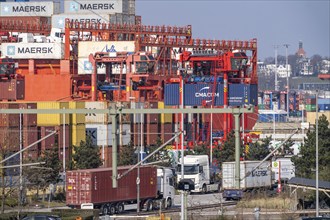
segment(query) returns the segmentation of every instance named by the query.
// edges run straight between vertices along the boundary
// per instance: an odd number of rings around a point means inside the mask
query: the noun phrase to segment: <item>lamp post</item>
[[[316,158],[316,217],[320,216],[319,215],[319,167],[318,156],[319,158],[318,151],[318,118],[318,91],[316,91],[316,156],[315,154]]]
[[[287,108],[287,122],[289,118],[289,91],[290,93],[289,84],[289,78],[288,63],[288,50],[289,44],[284,44],[283,46],[287,47],[286,48],[286,71],[287,75],[286,73],[287,83],[287,98],[286,102]]]

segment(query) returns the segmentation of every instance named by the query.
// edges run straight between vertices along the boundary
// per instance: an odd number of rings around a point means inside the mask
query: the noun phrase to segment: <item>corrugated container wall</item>
[[[0,84],[0,100],[6,100],[10,101],[23,100],[25,97],[25,80],[16,79],[12,79],[8,81],[1,81]]]
[[[56,14],[60,13],[60,4],[59,2],[47,1],[40,1],[36,2],[30,1],[32,2],[2,2],[0,3],[1,13],[0,11],[1,16],[9,16],[14,17],[29,16],[33,15],[34,16],[41,16],[50,17],[54,14]]]
[[[68,171],[66,177],[66,204],[69,205],[79,207],[83,203],[95,203],[121,201],[135,200],[137,193],[136,181],[137,175],[137,169],[133,169],[129,174],[118,180],[118,187],[116,188],[109,187],[112,183],[112,168],[99,168],[96,169]],[[157,198],[157,171],[155,167],[141,166],[140,169],[140,199],[153,198]],[[122,174],[131,167],[125,166],[127,167],[118,167],[118,174]],[[99,181],[93,181],[97,179]]]
[[[14,59],[63,59],[64,57],[64,44],[62,43],[4,43],[2,44],[1,45],[2,57],[10,57]]]
[[[70,114],[70,124],[75,124],[73,125],[80,124],[84,124],[85,122],[85,115],[83,114]],[[69,109],[85,109],[85,102],[80,102],[73,101],[69,102]]]
[[[99,114],[89,113],[85,115],[85,120],[86,124],[90,123],[91,124],[108,124],[108,114]],[[107,109],[108,107],[108,103],[106,102],[99,101],[97,102],[85,102],[85,108],[88,109]]]
[[[0,127],[18,127],[19,125],[20,120],[19,118],[19,114],[0,114]],[[19,105],[14,103],[0,103],[0,109],[18,109],[19,107]]]
[[[23,114],[23,126],[29,127],[32,126],[37,126],[37,114]],[[37,104],[35,103],[19,103],[19,108],[26,109],[37,109]]]
[[[63,114],[38,114],[37,117],[37,122],[38,126],[53,126],[60,125],[64,123],[63,118]],[[67,102],[38,102],[37,104],[37,108],[40,109],[69,109],[69,103]],[[69,114],[65,114],[65,124],[69,124],[70,122],[69,118],[70,120]]]
[[[86,140],[86,132],[85,125],[83,124],[79,125],[72,125],[71,130],[71,144],[77,146],[79,146],[81,142]]]
[[[161,123],[172,123],[172,114],[161,114]],[[171,108],[167,106],[166,108],[164,102],[158,102],[158,108],[161,109],[166,109]]]
[[[99,124],[86,124],[86,135],[90,136],[94,144],[98,146],[112,146],[112,139],[113,135],[112,130],[112,124],[105,125]],[[130,141],[130,125],[128,124],[122,124],[122,127],[118,129],[120,130],[121,129],[120,135],[119,139],[120,139],[118,144],[124,145],[128,145]]]
[[[65,13],[74,14],[86,14],[90,13],[101,14],[106,14],[123,13],[124,11],[128,11],[128,8],[124,8],[124,4],[125,0],[101,0],[97,1],[83,0],[78,0],[74,1],[70,0],[65,0],[64,3],[64,11]],[[128,7],[127,3],[125,6]]]
[[[2,17],[4,16],[0,17],[0,24],[5,25],[11,25],[29,27],[34,26],[47,25],[51,25],[51,21],[50,17],[31,16],[27,16],[11,17]]]

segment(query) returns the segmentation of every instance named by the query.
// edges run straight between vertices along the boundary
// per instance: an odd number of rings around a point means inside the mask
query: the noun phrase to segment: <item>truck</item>
[[[160,208],[169,208],[172,206],[175,193],[174,182],[174,174],[172,170],[168,168],[159,168],[152,166],[140,166],[139,176],[136,167],[132,171],[118,179],[118,188],[112,188],[112,168],[101,168],[78,170],[68,171],[66,174],[66,205],[72,208],[88,209],[99,209],[101,214],[106,215],[112,215],[116,213],[121,213],[125,210],[125,206],[130,204],[140,204],[140,208],[148,211]],[[118,176],[120,176],[130,169],[132,166],[120,166],[118,169]],[[137,194],[138,190],[137,183],[139,183],[139,200]]]
[[[210,166],[208,155],[188,155],[184,157],[184,172],[183,179],[191,179],[194,183],[194,188],[196,188],[190,192],[196,193],[200,193],[215,192],[220,191],[221,183],[216,177],[217,177],[216,173],[211,171]],[[177,178],[178,184],[182,178],[181,172],[182,162],[182,158],[177,167]]]
[[[235,162],[226,162],[222,163],[222,182],[223,198],[226,200],[240,200],[243,196],[243,192],[246,191],[254,190],[258,189],[265,188],[271,189],[273,186],[272,182],[271,161],[264,161],[262,164],[261,161],[240,161],[240,187],[238,190],[235,183]],[[258,166],[258,168],[253,171],[253,169]]]
[[[273,179],[275,183],[278,183],[280,179],[281,181],[282,182],[286,182],[293,177],[295,177],[295,168],[294,164],[291,160],[291,157],[279,157],[272,161],[272,163]]]

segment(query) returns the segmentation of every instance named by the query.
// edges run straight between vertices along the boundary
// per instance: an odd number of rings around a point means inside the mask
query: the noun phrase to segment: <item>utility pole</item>
[[[316,156],[315,154],[316,158],[316,217],[319,217],[319,159],[318,139],[318,119],[319,121],[318,114],[318,91],[316,91]]]
[[[277,71],[277,50],[279,47],[279,45],[274,45],[275,53],[275,91],[278,91],[278,86]]]
[[[282,45],[286,47],[286,68],[287,78],[286,76],[287,80],[287,97],[286,101],[287,111],[287,123],[289,119],[289,94],[290,90],[289,85],[289,78],[288,63],[288,47],[291,45],[287,44]]]

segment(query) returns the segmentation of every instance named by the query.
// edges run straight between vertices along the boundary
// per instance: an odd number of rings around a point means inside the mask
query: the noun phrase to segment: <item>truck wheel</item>
[[[202,193],[205,194],[207,193],[206,185],[203,185],[202,189]]]
[[[116,212],[116,208],[115,204],[111,204],[109,207],[109,215],[114,215]]]
[[[108,204],[106,204],[102,206],[101,211],[103,215],[108,215],[109,211],[109,209]]]
[[[151,200],[147,200],[146,205],[146,210],[148,211],[152,211],[153,209],[153,201],[150,199]]]
[[[124,210],[124,204],[123,203],[119,203],[117,206],[117,211],[119,214],[123,212]]]
[[[166,209],[170,208],[172,206],[172,202],[171,198],[168,198],[166,202]]]

